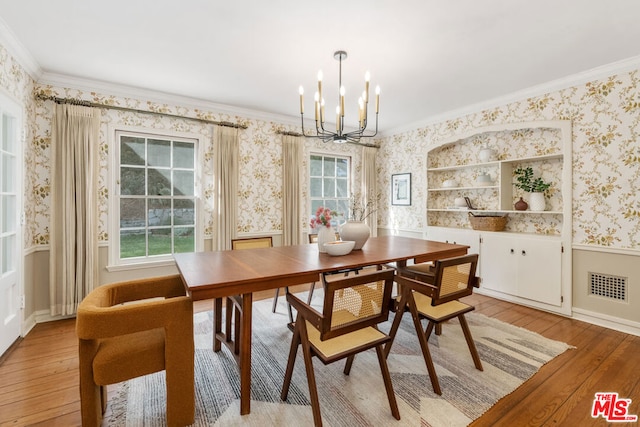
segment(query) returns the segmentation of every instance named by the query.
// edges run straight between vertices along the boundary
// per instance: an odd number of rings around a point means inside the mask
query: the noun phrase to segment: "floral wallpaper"
[[[634,70],[583,84],[430,125],[384,138],[379,155],[380,185],[384,199],[389,200],[390,178],[393,173],[412,172],[413,202],[411,207],[383,206],[378,216],[381,227],[402,230],[423,230],[426,225],[427,190],[426,151],[442,142],[476,128],[493,124],[547,120],[572,120],[573,206],[573,243],[617,248],[640,249],[640,90],[640,70]],[[532,139],[532,150],[538,144]],[[541,232],[549,231],[545,225]]]
[[[379,227],[422,232],[427,223],[427,151],[441,142],[476,128],[499,123],[565,119],[572,121],[573,171],[573,243],[577,244],[634,249],[640,249],[640,201],[638,195],[640,184],[640,70],[634,70],[433,124],[377,140],[381,145],[378,158],[380,200],[390,200],[391,174],[412,172],[412,206],[394,206],[382,202],[378,210]],[[281,180],[280,139],[277,130],[297,130],[295,126],[146,100],[72,89],[38,85],[0,44],[0,88],[23,104],[25,116],[25,188],[24,203],[27,222],[24,232],[25,249],[48,244],[49,177],[50,133],[53,102],[35,100],[33,93],[41,93],[106,103],[113,105],[245,124],[249,127],[241,133],[240,155],[241,169],[238,230],[242,233],[267,233],[281,231]],[[140,126],[154,129],[200,134],[204,139],[203,192],[206,236],[212,236],[213,185],[211,181],[213,158],[213,126],[189,120],[107,109],[103,109],[101,136],[100,241],[108,241],[109,160],[110,128],[121,126]],[[305,140],[306,153],[316,149],[352,155],[356,189],[360,174],[360,147],[349,145],[328,147],[312,140]]]
[[[278,123],[233,116],[177,106],[172,106],[151,101],[107,95],[95,92],[87,92],[75,89],[36,85],[34,89],[34,96],[69,98],[120,107],[145,110],[218,121],[237,123],[247,127],[239,132],[240,147],[239,152],[238,234],[276,234],[282,231],[282,182],[281,137],[278,131],[296,131]],[[155,115],[116,109],[102,108],[100,157],[99,204],[99,240],[107,243],[109,239],[110,158],[109,153],[114,131],[120,128],[139,128],[191,134],[199,137],[204,144],[202,148],[203,158],[200,183],[204,216],[204,228],[205,238],[211,238],[215,232],[213,223],[214,201],[214,125],[189,119]],[[51,123],[55,104],[51,101],[38,99],[36,103],[36,128],[33,140],[34,152],[34,161],[29,164],[29,174],[35,178],[31,188],[34,220],[29,222],[30,245],[47,245],[49,238],[48,232],[50,195],[50,163]],[[359,175],[355,171],[360,169],[360,146],[347,145],[330,147],[332,152],[351,156],[354,169],[355,185],[359,185]],[[308,153],[314,150],[327,150],[326,146],[314,140],[304,140],[306,154],[302,170],[308,170]],[[307,218],[300,218],[301,225],[306,228]],[[303,195],[305,201],[308,192],[305,183]]]

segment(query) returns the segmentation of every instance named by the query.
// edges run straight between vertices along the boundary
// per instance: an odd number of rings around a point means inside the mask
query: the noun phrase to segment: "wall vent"
[[[599,273],[589,272],[589,294],[592,295],[603,297],[619,301],[627,301],[627,278],[623,277]]]

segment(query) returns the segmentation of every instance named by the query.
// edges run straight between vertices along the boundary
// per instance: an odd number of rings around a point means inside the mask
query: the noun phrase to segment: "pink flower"
[[[316,211],[315,216],[310,221],[310,228],[316,228],[322,226],[330,227],[331,225],[332,216],[340,215],[339,213],[331,210],[320,205]]]

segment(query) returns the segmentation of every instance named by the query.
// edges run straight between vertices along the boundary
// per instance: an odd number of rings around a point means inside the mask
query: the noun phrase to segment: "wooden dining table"
[[[467,254],[468,246],[397,236],[370,237],[361,250],[353,251],[345,256],[331,256],[325,253],[319,253],[318,246],[314,244],[249,249],[238,251],[217,251],[174,254],[174,257],[186,289],[192,300],[218,299],[233,295],[242,295],[242,313],[239,360],[240,376],[240,415],[250,414],[252,307],[252,294],[258,291],[271,290],[283,287],[311,283],[317,281],[320,273],[348,269],[392,263],[402,266],[411,260],[416,263],[432,261]]]

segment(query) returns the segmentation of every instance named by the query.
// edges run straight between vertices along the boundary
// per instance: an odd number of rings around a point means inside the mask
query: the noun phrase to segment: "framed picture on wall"
[[[400,174],[392,174],[392,187],[391,191],[392,195],[392,205],[403,205],[407,206],[411,205],[411,173],[404,173]]]

